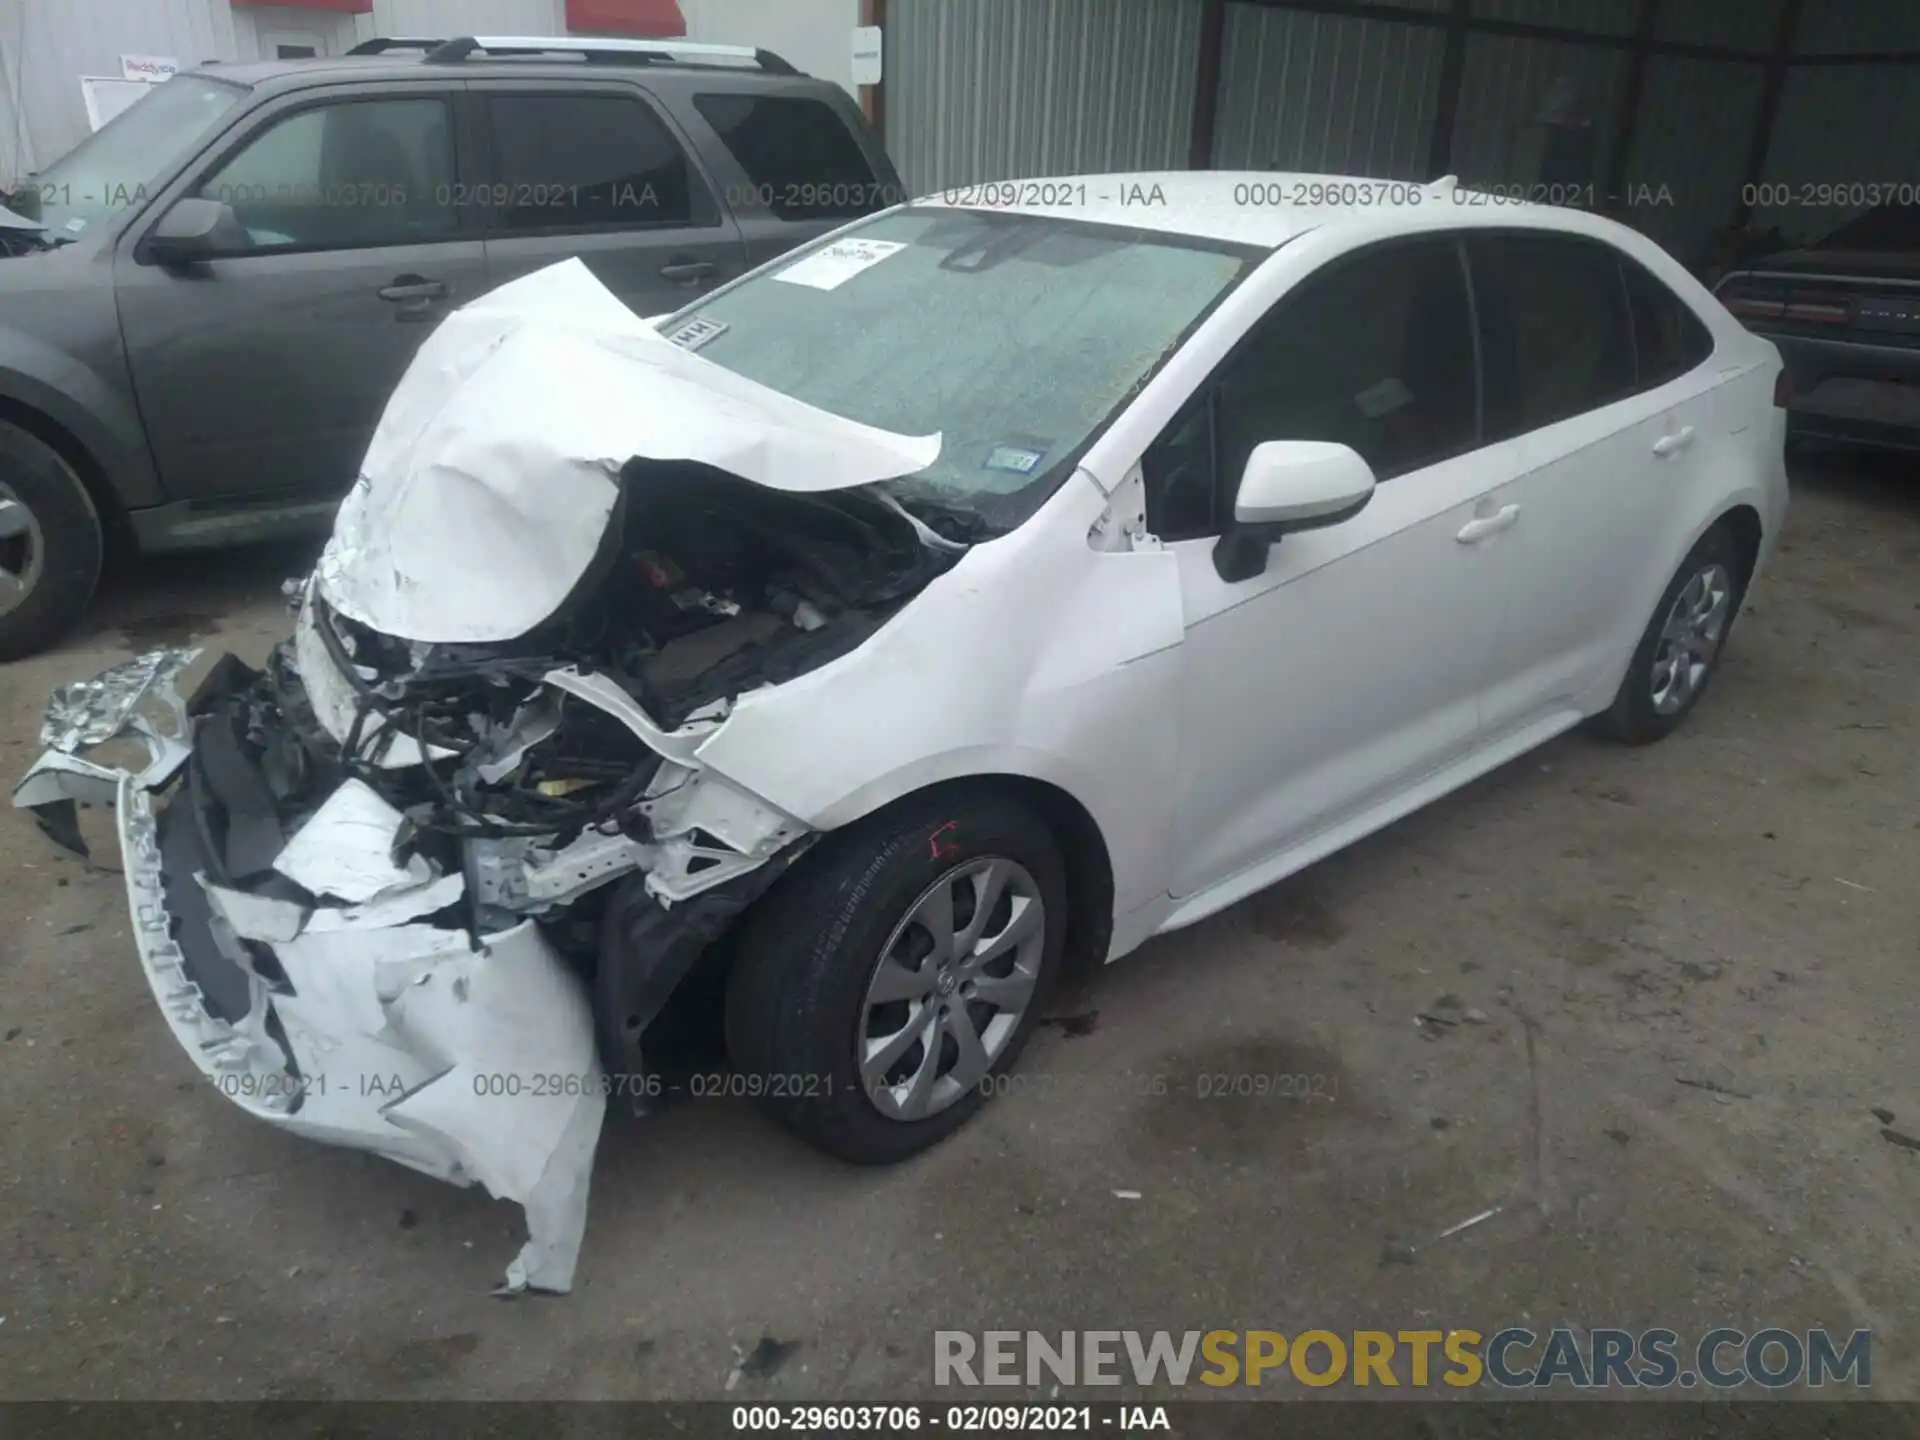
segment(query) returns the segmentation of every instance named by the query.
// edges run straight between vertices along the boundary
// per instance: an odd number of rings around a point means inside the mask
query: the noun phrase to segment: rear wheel
[[[1660,600],[1636,650],[1612,706],[1598,719],[1601,730],[1628,745],[1652,743],[1672,732],[1698,702],[1712,678],[1742,599],[1743,586],[1738,551],[1732,535],[1723,525],[1716,525],[1703,536],[1680,566]]]
[[[727,1023],[730,1056],[774,1118],[821,1149],[858,1163],[889,1163],[915,1154],[953,1133],[979,1108],[1027,1042],[1059,962],[1066,929],[1066,877],[1057,844],[1043,821],[1010,800],[991,795],[913,807],[833,835],[749,914],[729,985]]]
[[[28,431],[0,421],[0,661],[22,658],[48,646],[78,618],[98,582],[102,559],[102,529],[97,512],[79,477],[60,455]]]

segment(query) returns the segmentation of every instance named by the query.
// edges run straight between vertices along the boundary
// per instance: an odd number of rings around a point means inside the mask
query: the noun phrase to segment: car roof
[[[1482,195],[1451,176],[1429,182],[1399,181],[1375,177],[1304,172],[1208,170],[1122,173],[995,181],[948,188],[920,198],[916,204],[1052,217],[1275,250],[1305,232],[1343,222],[1394,215],[1404,219],[1408,230],[1441,228],[1464,224],[1517,224],[1619,239],[1625,227],[1572,208],[1505,200],[1496,205],[1463,202],[1464,194]]]
[[[697,75],[723,81],[730,86],[759,86],[790,89],[798,85],[831,83],[799,73],[785,74],[740,65],[685,62],[638,58],[624,63],[608,56],[591,60],[536,57],[472,57],[456,62],[428,64],[420,50],[394,50],[387,53],[229,63],[211,60],[182,73],[253,88],[285,81],[321,80],[342,81],[418,80],[430,74],[434,79],[515,78],[597,80],[613,74],[629,77],[647,74]]]

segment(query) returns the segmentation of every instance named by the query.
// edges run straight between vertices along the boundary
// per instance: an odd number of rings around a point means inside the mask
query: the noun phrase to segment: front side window
[[[703,183],[694,174],[681,145],[643,101],[622,95],[552,95],[492,96],[488,101],[494,161],[486,209],[500,228],[519,231],[612,229],[709,223],[716,213]]]
[[[272,123],[198,189],[199,197],[230,205],[249,235],[251,250],[365,248],[449,239],[457,229],[457,212],[447,203],[454,172],[451,117],[447,103],[439,98],[345,102],[298,111]]]
[[[1180,236],[1111,228],[1051,217],[924,207],[879,216],[836,238],[795,252],[661,323],[662,333],[712,362],[826,411],[906,435],[942,434],[942,453],[929,469],[891,483],[904,504],[916,498],[968,512],[996,530],[1020,522],[1065,478],[1087,443],[1257,261],[1259,252]]]
[[[1143,462],[1149,500],[1149,525],[1164,540],[1216,533],[1231,510],[1234,491],[1254,446],[1272,440],[1312,440],[1347,444],[1369,463],[1379,480],[1388,480],[1473,448],[1477,441],[1475,358],[1470,307],[1457,242],[1444,238],[1392,244],[1339,260],[1301,282],[1275,305],[1221,367],[1207,389],[1153,446]]]
[[[1703,363],[1714,349],[1711,334],[1693,310],[1636,262],[1622,255],[1618,262],[1626,286],[1635,341],[1638,388],[1645,390],[1666,383]]]
[[[693,103],[746,173],[755,197],[783,221],[849,217],[886,208],[893,198],[884,195],[857,140],[835,109],[819,99],[743,93],[697,94]]]
[[[1609,404],[1633,392],[1637,383],[1633,333],[1615,252],[1596,243],[1560,235],[1492,234],[1469,237],[1475,299],[1481,324],[1485,370],[1487,439],[1496,440],[1530,431]]]

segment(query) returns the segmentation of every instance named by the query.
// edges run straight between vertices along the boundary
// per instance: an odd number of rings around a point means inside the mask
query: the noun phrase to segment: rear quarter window
[[[1629,302],[1634,334],[1639,389],[1648,389],[1668,382],[1704,363],[1713,351],[1712,335],[1690,307],[1637,262],[1623,255],[1619,263]]]
[[[854,217],[885,208],[900,199],[878,180],[859,142],[840,113],[825,101],[803,97],[739,93],[707,93],[694,96],[694,105],[749,178],[746,194],[728,193],[729,204],[758,203],[783,220],[797,221]]]

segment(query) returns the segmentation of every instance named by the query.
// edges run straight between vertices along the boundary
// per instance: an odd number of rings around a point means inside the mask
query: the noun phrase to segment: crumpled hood
[[[938,457],[941,437],[905,437],[832,415],[685,352],[630,311],[576,258],[511,282],[450,315],[422,347],[391,399],[317,569],[320,593],[338,612],[386,634],[427,643],[492,643],[518,638],[552,616],[585,574],[613,512],[621,468],[634,458],[699,461],[771,488],[804,493],[849,488],[925,469]]]

